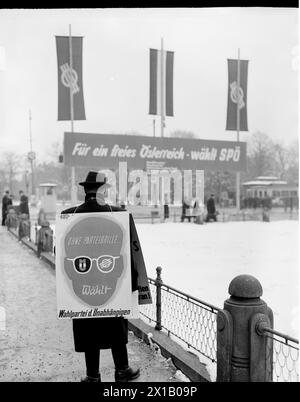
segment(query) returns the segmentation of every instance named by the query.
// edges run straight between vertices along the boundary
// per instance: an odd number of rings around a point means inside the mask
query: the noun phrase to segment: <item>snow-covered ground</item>
[[[190,223],[136,224],[143,251],[149,277],[155,278],[157,265],[162,267],[162,278],[165,283],[189,294],[219,307],[223,307],[224,300],[229,297],[228,288],[230,281],[236,276],[242,274],[249,274],[254,276],[261,282],[263,289],[263,298],[272,309],[274,314],[274,329],[298,338],[298,295],[299,289],[298,266],[298,221],[254,222],[246,222],[212,223],[201,225]]]

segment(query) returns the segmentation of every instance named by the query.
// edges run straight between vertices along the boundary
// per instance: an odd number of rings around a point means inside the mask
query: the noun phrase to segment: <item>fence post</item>
[[[18,240],[21,241],[21,239],[25,236],[24,227],[24,221],[21,217],[19,221],[18,232]]]
[[[37,257],[39,258],[41,254],[43,246],[42,239],[42,235],[43,231],[42,226],[37,232],[36,244],[37,246]]]
[[[155,282],[156,288],[156,324],[155,328],[156,330],[160,330],[162,329],[161,320],[161,287],[163,282],[161,278],[161,273],[162,269],[161,267],[157,267],[156,269],[157,275]]]
[[[28,220],[27,229],[27,235],[30,242],[31,240],[31,222],[32,221]]]
[[[224,310],[218,313],[217,324],[217,381],[223,382],[227,381],[234,382],[260,382],[271,381],[270,372],[272,356],[272,350],[267,352],[267,345],[266,338],[261,332],[262,324],[272,328],[273,324],[273,316],[272,311],[261,298],[263,291],[261,284],[256,278],[250,275],[239,275],[232,280],[229,286],[229,290],[230,298],[224,302]]]
[[[37,223],[35,223],[35,244],[37,245],[38,241],[38,237],[37,239],[38,234],[38,230]]]

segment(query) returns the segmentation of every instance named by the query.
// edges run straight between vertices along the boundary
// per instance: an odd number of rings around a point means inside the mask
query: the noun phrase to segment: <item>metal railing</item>
[[[213,362],[216,362],[217,342],[217,314],[220,309],[203,301],[191,296],[161,282],[160,277],[159,271],[157,280],[149,278],[149,283],[152,296],[156,303],[140,306],[140,311],[142,315],[152,322],[156,324],[156,329],[164,329],[169,335],[173,335],[188,347],[193,349],[209,359]]]
[[[276,210],[276,208],[272,208],[271,210],[263,210],[261,207],[256,209],[242,209],[238,212],[234,209],[218,209],[217,221],[225,223],[229,222],[233,222],[260,221],[268,220],[272,221],[283,220],[298,220],[299,214],[297,209],[290,211],[285,212]],[[172,219],[173,222],[182,222],[182,215],[179,209],[174,209],[170,214],[170,220]],[[185,221],[188,220],[191,222],[195,222],[195,217],[193,216],[185,215]],[[205,210],[203,216],[203,220],[204,222],[207,214]]]
[[[53,254],[54,242],[54,237],[53,232],[49,225],[46,225],[38,228],[38,224],[35,224],[34,231],[35,232],[31,233],[31,223],[29,219],[25,219],[21,216],[16,214],[9,214],[7,220],[6,218],[6,223],[8,230],[13,231],[17,235],[19,240],[26,238],[37,246],[37,254],[39,257],[41,252],[48,252]]]
[[[299,382],[299,341],[296,339],[284,334],[274,330],[270,328],[264,328],[264,335],[266,339],[266,359],[270,358],[270,353],[273,353],[272,362],[273,362],[272,373],[268,373],[273,378],[273,382]]]
[[[288,220],[298,220],[298,210],[294,210],[293,212],[288,212],[278,211],[274,208],[269,210],[267,209],[257,208],[256,210],[252,209],[243,209],[238,212],[234,211],[226,210],[221,210],[218,219],[221,222],[244,221],[267,221]]]
[[[141,315],[154,324],[157,330],[165,330],[167,334],[175,336],[178,340],[207,358],[213,363],[217,363],[217,314],[221,309],[189,295],[163,283],[161,279],[161,268],[157,267],[157,279],[148,278],[151,292],[153,300],[153,304],[139,306]],[[264,328],[263,331],[265,337],[266,357],[268,360],[272,352],[272,363],[271,372],[266,376],[276,382],[299,382],[299,371],[298,367],[299,355],[299,340],[269,328]]]
[[[19,240],[20,240],[25,237],[29,240],[31,240],[31,223],[27,216],[27,220],[26,218],[26,214],[20,215],[15,214],[17,213],[9,213],[7,216],[6,221],[6,225],[8,229],[9,230],[14,229],[17,233]]]

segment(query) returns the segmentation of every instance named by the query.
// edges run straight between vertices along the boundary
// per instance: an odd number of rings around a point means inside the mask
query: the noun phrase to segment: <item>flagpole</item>
[[[75,168],[73,165],[71,168],[71,200],[72,204],[77,202],[77,194],[75,180]],[[71,128],[71,132],[74,133],[74,111],[73,96],[72,85],[70,85],[70,114]],[[72,73],[73,65],[72,44],[71,28],[71,24],[69,24],[69,64],[71,73]]]
[[[240,136],[240,109],[239,105],[240,97],[240,50],[238,47],[237,73],[237,142],[241,141],[240,140],[239,138]],[[239,212],[240,209],[240,174],[239,170],[236,174],[236,207]]]
[[[164,63],[163,38],[161,38],[161,70],[160,68],[161,76],[161,117],[161,137],[165,136],[164,135]]]

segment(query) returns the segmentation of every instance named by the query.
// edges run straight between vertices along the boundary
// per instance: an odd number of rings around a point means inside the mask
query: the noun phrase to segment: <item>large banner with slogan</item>
[[[71,70],[70,49],[70,36],[56,36],[57,59],[58,67],[58,120],[71,120],[70,90],[72,91],[73,99],[73,120],[86,120],[83,93],[82,66],[82,49],[83,37],[76,37],[72,36],[71,38],[72,48],[71,46],[72,54],[72,68]]]
[[[126,318],[138,318],[138,291],[132,292],[129,217],[129,212],[123,212],[63,214],[57,215],[56,224],[56,271],[57,305],[58,318],[94,318],[122,316]]]
[[[173,75],[174,55],[174,51],[164,51],[156,49],[150,49],[150,91],[149,114],[156,115],[160,115],[162,111],[165,116],[173,116]]]
[[[144,170],[172,168],[179,169],[192,169],[222,171],[246,171],[246,143],[242,142],[176,138],[154,137],[127,135],[90,134],[65,132],[64,135],[64,161],[67,166],[85,166],[89,167],[118,169],[118,163],[122,161],[127,162],[128,169],[140,169]]]
[[[238,60],[232,59],[228,59],[228,94],[227,117],[226,130],[237,130],[237,107],[239,107],[240,120],[239,131],[248,131],[247,116],[247,88],[248,66],[248,60],[240,60],[240,81],[239,92],[238,89]],[[237,105],[239,98],[239,105]]]

